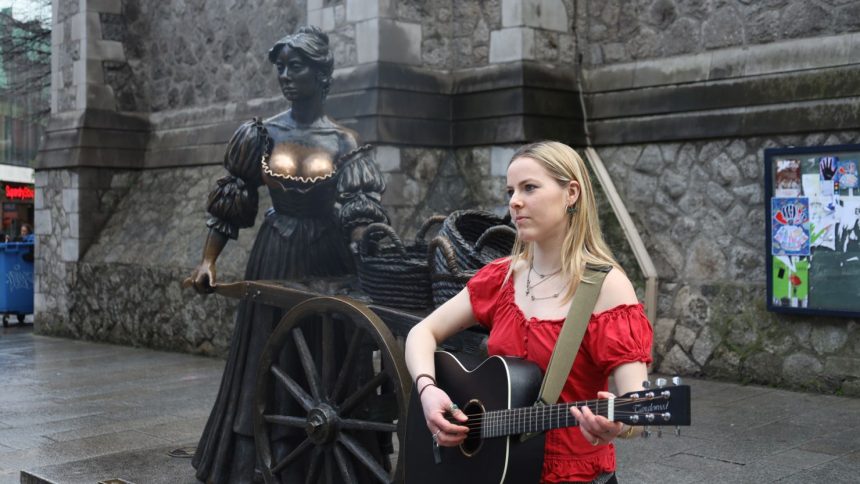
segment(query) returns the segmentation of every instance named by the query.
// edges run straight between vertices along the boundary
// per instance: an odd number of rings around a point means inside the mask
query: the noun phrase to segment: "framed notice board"
[[[765,183],[768,309],[774,311],[856,317],[860,316],[860,184],[858,178],[860,163],[860,145],[842,145],[836,146],[765,149]]]

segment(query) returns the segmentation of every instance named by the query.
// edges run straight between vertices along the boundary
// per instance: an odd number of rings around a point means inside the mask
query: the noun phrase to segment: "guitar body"
[[[544,448],[544,434],[538,434],[522,443],[518,435],[486,439],[468,439],[468,445],[457,447],[439,447],[441,463],[437,464],[434,459],[432,435],[427,427],[417,392],[413,390],[408,414],[404,449],[406,484],[527,484],[540,482]],[[486,411],[532,406],[539,396],[542,375],[536,364],[515,358],[493,356],[485,360],[476,367],[468,367],[452,354],[438,350],[435,355],[437,385],[448,393],[454,403],[470,415],[480,411],[481,406]]]

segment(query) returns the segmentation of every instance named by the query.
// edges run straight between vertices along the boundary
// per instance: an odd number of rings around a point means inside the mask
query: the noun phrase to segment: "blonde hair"
[[[584,280],[585,269],[587,264],[598,266],[609,266],[621,270],[611,251],[605,242],[600,228],[595,197],[589,174],[583,159],[570,147],[557,141],[541,141],[523,146],[516,151],[508,165],[519,158],[530,158],[540,163],[559,184],[566,189],[572,181],[578,181],[580,188],[580,196],[573,206],[577,209],[571,214],[567,212],[567,229],[562,246],[561,261],[561,274],[572,283],[564,295],[564,301],[572,298],[580,281]],[[510,277],[516,264],[522,260],[533,263],[533,242],[522,242],[518,234],[513,247],[510,266],[506,280]]]

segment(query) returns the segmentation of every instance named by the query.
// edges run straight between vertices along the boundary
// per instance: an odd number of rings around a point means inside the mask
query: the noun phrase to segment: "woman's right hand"
[[[196,267],[194,271],[189,278],[194,289],[201,294],[206,294],[213,293],[216,285],[216,271],[214,261],[203,260],[200,265]]]
[[[445,416],[450,415],[460,423],[465,423],[468,419],[462,410],[455,406],[446,392],[434,385],[430,385],[429,388],[424,389],[420,396],[421,401],[427,426],[439,446],[451,447],[459,445],[466,438],[469,428],[465,426],[452,423]]]

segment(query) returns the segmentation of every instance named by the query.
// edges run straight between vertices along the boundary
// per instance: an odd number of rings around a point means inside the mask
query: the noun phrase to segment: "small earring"
[[[577,207],[574,205],[569,205],[566,210],[567,214],[571,214],[571,215],[577,212]]]

